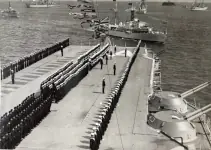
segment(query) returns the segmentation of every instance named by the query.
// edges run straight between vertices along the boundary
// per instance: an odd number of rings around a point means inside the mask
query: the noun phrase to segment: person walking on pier
[[[61,45],[61,55],[63,58],[63,45]]]
[[[103,58],[101,56],[100,61],[101,69],[102,71],[103,65]]]
[[[15,79],[14,81],[15,75],[15,73],[13,69],[11,69],[10,73],[11,71],[11,76],[12,84],[15,84]]]
[[[105,86],[106,86],[105,82],[105,78],[103,78],[102,83],[102,91],[103,95],[105,91]]]
[[[112,51],[110,51],[110,59],[112,59]]]
[[[113,74],[116,75],[116,63],[114,63],[113,68]]]
[[[114,50],[114,54],[116,54],[116,51],[117,49],[115,44]]]
[[[127,55],[127,48],[125,48],[125,58]]]

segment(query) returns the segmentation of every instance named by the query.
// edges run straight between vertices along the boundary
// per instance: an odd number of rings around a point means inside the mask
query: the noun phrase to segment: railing
[[[13,69],[15,73],[29,66],[46,57],[60,50],[62,49],[60,48],[64,48],[68,46],[69,46],[69,38],[52,46],[48,48],[37,51],[34,52],[20,59],[9,64],[4,66],[1,70],[1,80],[6,78],[7,77],[11,75],[11,69]]]

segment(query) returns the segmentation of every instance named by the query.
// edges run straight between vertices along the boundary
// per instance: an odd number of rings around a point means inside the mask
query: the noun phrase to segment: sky
[[[191,3],[195,0],[171,0],[169,1],[176,2],[191,2]],[[163,2],[168,0],[146,0],[146,2]],[[0,0],[0,2],[3,1],[22,1],[20,0]],[[77,1],[75,0],[53,0],[56,1]],[[204,0],[205,3],[211,3],[211,0]],[[113,1],[111,0],[93,0],[96,1]],[[119,1],[132,1],[130,0],[116,0]],[[29,0],[22,0],[25,1],[31,1]],[[140,1],[138,0],[131,0],[134,1]]]

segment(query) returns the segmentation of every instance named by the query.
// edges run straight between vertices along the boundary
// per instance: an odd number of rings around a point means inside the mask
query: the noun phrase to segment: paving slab
[[[64,49],[64,54],[62,58],[61,53],[62,52],[57,52],[43,59],[20,71],[15,74],[15,84],[11,84],[11,77],[6,78],[1,81],[1,90],[0,95],[1,93],[0,110],[0,115],[2,115],[19,104],[28,96],[37,91],[40,87],[40,83],[46,79],[49,76],[54,73],[63,66],[65,65],[72,60],[77,58],[80,54],[84,53],[88,50],[92,48],[94,46],[80,46],[72,45],[65,48]]]
[[[100,107],[102,103],[105,99],[115,81],[117,80],[118,74],[120,74],[124,65],[129,58],[117,54],[113,56],[112,60],[108,60],[108,65],[104,65],[102,71],[99,64],[91,70],[87,76],[74,88],[57,104],[52,105],[50,114],[35,128],[32,131],[19,145],[16,149],[35,149],[39,150],[46,149],[60,149],[62,150],[67,149],[76,150],[85,149],[89,149],[88,142],[89,144],[90,129],[92,126],[94,118]],[[104,76],[105,77],[106,83],[105,95],[101,93],[101,83]],[[115,77],[113,74],[113,65],[116,61],[117,68]],[[116,52],[122,51],[122,48],[118,48]],[[130,48],[130,52],[134,50],[134,48]]]

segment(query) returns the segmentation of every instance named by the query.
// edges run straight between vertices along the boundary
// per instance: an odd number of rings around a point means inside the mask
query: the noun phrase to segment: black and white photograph
[[[0,0],[0,61],[1,73],[0,96],[0,149],[31,150],[211,150],[211,0]]]

